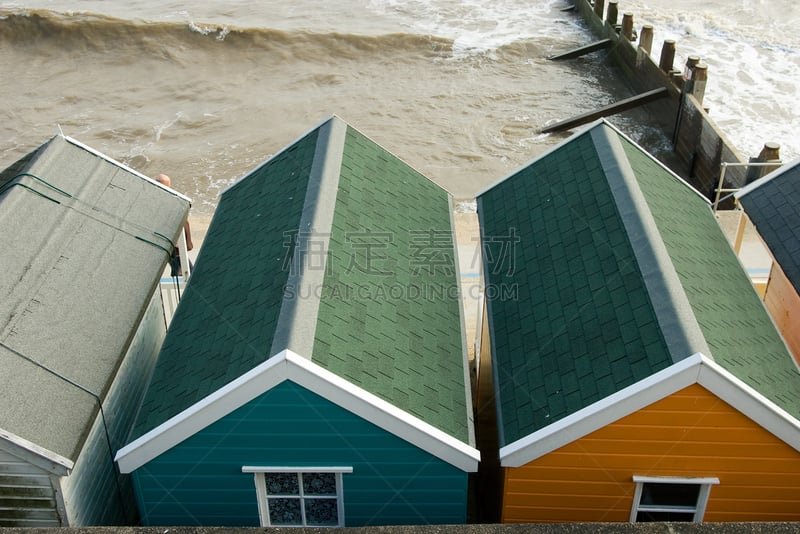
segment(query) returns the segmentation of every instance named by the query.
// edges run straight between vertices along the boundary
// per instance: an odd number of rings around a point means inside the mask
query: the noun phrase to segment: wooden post
[[[756,168],[757,172],[756,173],[759,178],[766,175],[780,167],[780,145],[775,142],[766,142],[757,159],[758,162],[766,163],[771,162],[776,162],[776,166],[761,166]]]
[[[681,89],[689,93],[693,92],[695,72],[695,68],[700,61],[698,56],[693,55],[688,57],[681,78]]]
[[[629,41],[633,41],[633,29],[634,27],[633,14],[628,12],[623,14],[622,25],[622,35],[628,39]]]
[[[759,161],[763,162],[776,161],[780,160],[780,144],[773,142],[766,142],[759,155]]]
[[[653,38],[653,25],[644,25],[642,28],[639,39],[639,47],[646,51],[649,56],[651,54]]]
[[[707,81],[707,65],[703,63],[697,63],[694,67],[691,88],[691,93],[697,100],[702,105]]]
[[[604,10],[605,4],[605,0],[595,0],[594,7],[594,12],[600,19],[602,22]]]
[[[611,0],[608,5],[607,16],[606,20],[610,26],[614,27],[617,25],[618,13],[618,2],[615,0]]]
[[[676,48],[676,44],[674,40],[665,40],[662,47],[659,65],[662,71],[669,74],[673,70],[673,66]]]

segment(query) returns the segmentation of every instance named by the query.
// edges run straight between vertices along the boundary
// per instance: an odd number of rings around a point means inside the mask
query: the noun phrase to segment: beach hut
[[[126,524],[136,521],[136,509],[129,477],[120,476],[113,461],[116,449],[123,445],[166,330],[158,283],[173,246],[187,217],[190,201],[68,137],[56,136],[0,174],[0,374],[0,526],[67,526]]]
[[[495,403],[499,518],[504,522],[575,521],[798,521],[800,510],[800,372],[722,232],[706,200],[609,123],[601,121],[575,135],[478,196],[477,205],[485,253],[486,306],[482,366],[478,402],[479,420]]]
[[[121,472],[132,474],[142,520],[145,525],[201,525],[342,526],[392,524],[463,523],[466,519],[468,473],[476,471],[479,455],[474,446],[472,416],[448,193],[335,116],[291,144],[223,192],[188,285],[169,330],[130,441],[116,456]]]
[[[754,224],[759,235],[766,246],[773,260],[768,281],[764,293],[764,302],[794,355],[795,359],[800,363],[800,160],[797,160],[748,185],[734,195],[743,207],[745,215]]]

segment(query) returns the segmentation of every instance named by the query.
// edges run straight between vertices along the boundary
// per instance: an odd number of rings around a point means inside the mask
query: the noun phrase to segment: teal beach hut
[[[122,473],[132,473],[141,519],[145,525],[324,526],[463,523],[466,519],[468,474],[477,470],[479,454],[475,446],[449,194],[341,120],[333,116],[223,192],[191,278],[165,340],[131,438],[116,458]]]

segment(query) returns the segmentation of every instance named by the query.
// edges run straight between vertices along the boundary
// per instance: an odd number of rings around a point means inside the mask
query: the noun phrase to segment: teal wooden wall
[[[465,522],[467,502],[467,474],[307,390],[290,382],[284,382],[135,471],[133,475],[143,525],[191,525],[258,526],[259,519],[253,474],[240,472],[243,466],[353,466],[353,473],[342,475],[346,526],[397,524],[461,524]]]

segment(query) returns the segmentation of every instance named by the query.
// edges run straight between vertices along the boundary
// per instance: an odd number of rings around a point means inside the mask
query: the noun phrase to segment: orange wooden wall
[[[704,521],[800,521],[800,453],[781,441],[701,386],[693,385],[519,468],[505,468],[502,522],[579,521],[628,522],[635,488],[632,476],[718,477],[720,484],[712,487]]]
[[[800,363],[800,297],[776,261],[774,262],[764,297],[765,305],[798,363]]]

